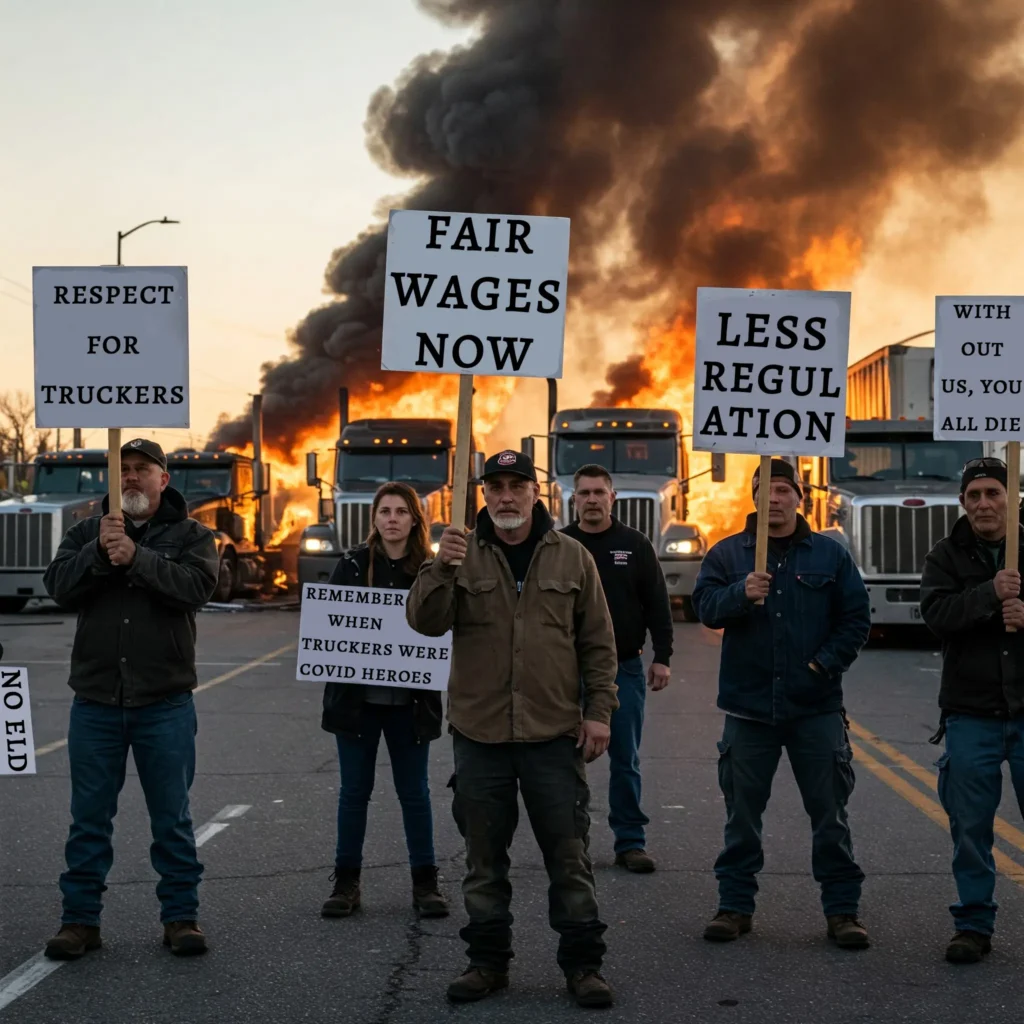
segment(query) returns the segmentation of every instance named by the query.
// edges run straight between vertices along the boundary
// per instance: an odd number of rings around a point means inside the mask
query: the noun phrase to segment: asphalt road
[[[694,1022],[1020,1022],[1024,1017],[1024,827],[1007,783],[1000,840],[999,925],[994,951],[981,966],[952,967],[941,956],[951,931],[950,840],[933,791],[938,657],[931,648],[894,645],[866,649],[846,682],[859,776],[851,807],[856,853],[868,876],[861,913],[874,941],[868,952],[841,952],[826,941],[817,890],[809,872],[809,829],[787,763],[781,765],[765,824],[767,854],[754,932],[727,947],[704,943],[700,932],[716,905],[712,865],[721,840],[723,809],[715,775],[721,716],[714,707],[719,637],[696,626],[679,626],[673,681],[667,691],[650,696],[643,754],[649,846],[660,868],[653,876],[632,876],[612,867],[604,761],[592,766],[594,855],[610,950],[605,973],[618,995],[613,1010],[585,1012],[571,1003],[554,960],[556,938],[546,924],[546,879],[525,816],[512,850],[516,955],[510,991],[470,1007],[450,1007],[443,996],[448,982],[466,963],[457,931],[464,919],[459,893],[462,850],[445,787],[453,762],[447,737],[433,745],[431,767],[439,863],[454,913],[445,920],[418,923],[412,913],[400,815],[383,745],[367,840],[363,913],[348,920],[322,920],[318,908],[330,889],[338,779],[333,738],[319,729],[320,687],[294,681],[295,612],[200,615],[199,769],[191,805],[203,841],[202,921],[213,947],[206,957],[176,960],[162,948],[144,803],[131,767],[116,822],[115,861],[105,902],[103,950],[38,978],[40,949],[58,927],[62,849],[68,823],[68,765],[63,747],[69,699],[65,682],[74,621],[44,609],[0,621],[5,664],[28,664],[31,674],[38,776],[0,779],[0,1003],[27,987],[0,1011],[0,1024],[145,1024],[193,1022],[324,1022],[432,1024],[443,1019],[547,1024],[597,1012],[607,1021]]]

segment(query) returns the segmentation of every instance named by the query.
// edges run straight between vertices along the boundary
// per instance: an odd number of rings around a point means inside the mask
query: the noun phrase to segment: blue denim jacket
[[[703,625],[724,631],[720,664],[718,708],[769,724],[843,708],[842,677],[868,639],[870,628],[870,604],[863,581],[848,551],[834,539],[812,532],[803,517],[798,517],[797,532],[781,563],[769,545],[768,570],[774,577],[764,606],[756,606],[745,597],[745,577],[755,569],[756,515],[750,515],[744,532],[719,541],[705,556],[691,600]],[[809,668],[813,660],[822,672]]]

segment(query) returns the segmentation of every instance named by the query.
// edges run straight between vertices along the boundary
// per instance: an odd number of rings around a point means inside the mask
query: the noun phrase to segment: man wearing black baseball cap
[[[926,558],[921,585],[921,615],[942,642],[943,663],[939,697],[942,721],[933,742],[945,741],[945,751],[938,761],[938,795],[949,817],[953,848],[952,865],[959,898],[950,908],[956,930],[944,953],[948,961],[959,964],[974,963],[990,952],[996,917],[993,827],[1001,796],[1003,762],[1007,760],[1018,803],[1024,811],[1024,604],[1021,600],[1021,565],[1006,566],[1007,471],[1004,462],[993,457],[968,461],[962,473],[960,500],[966,514],[956,521],[949,536],[938,542]]]
[[[584,767],[607,750],[616,696],[617,657],[611,621],[595,561],[581,544],[558,531],[541,501],[534,464],[524,453],[507,450],[488,458],[483,476],[485,504],[472,534],[450,527],[442,534],[437,558],[423,565],[407,599],[407,621],[420,633],[436,637],[452,631],[451,671],[448,686],[448,714],[455,758],[453,814],[466,843],[467,874],[462,886],[469,922],[459,935],[466,941],[470,967],[448,987],[449,1000],[472,1002],[507,987],[512,945],[508,852],[518,823],[518,793],[522,795],[550,880],[549,923],[560,935],[558,961],[570,990],[581,1007],[610,1006],[613,992],[600,974],[605,947],[588,847],[590,793]]]
[[[195,770],[196,715],[191,692],[197,685],[195,658],[195,611],[210,599],[218,579],[218,553],[213,532],[187,516],[185,498],[168,484],[167,461],[160,445],[138,437],[121,447],[122,512],[109,512],[109,499],[104,497],[103,514],[72,525],[43,578],[49,595],[62,607],[79,612],[68,683],[74,692],[68,737],[72,824],[65,848],[67,868],[60,878],[64,909],[60,931],[46,944],[46,956],[55,960],[76,959],[100,946],[101,896],[113,857],[110,835],[131,748],[151,819],[153,866],[161,878],[157,886],[165,944],[177,955],[205,952],[206,939],[196,920],[202,865],[198,862],[188,797]]]

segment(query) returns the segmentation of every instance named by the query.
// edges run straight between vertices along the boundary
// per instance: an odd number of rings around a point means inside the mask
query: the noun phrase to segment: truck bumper
[[[327,583],[337,565],[341,560],[341,555],[316,555],[300,554],[298,558],[298,577],[300,586],[307,583]]]
[[[659,564],[664,574],[668,591],[670,598],[688,597],[692,595],[697,577],[702,563],[700,559],[692,560],[660,560]]]
[[[920,582],[906,583],[869,583],[865,582],[869,597],[871,618],[872,625],[924,625],[920,610]]]
[[[6,570],[0,573],[0,597],[45,598],[49,596],[43,584],[43,571],[20,571]]]

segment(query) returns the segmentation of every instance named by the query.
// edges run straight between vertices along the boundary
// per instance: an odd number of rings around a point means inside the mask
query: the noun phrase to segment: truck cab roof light
[[[627,421],[626,423],[626,427],[628,428],[632,428],[633,426],[633,422],[631,421]]]
[[[381,443],[380,438],[374,438],[374,444],[379,444]]]

